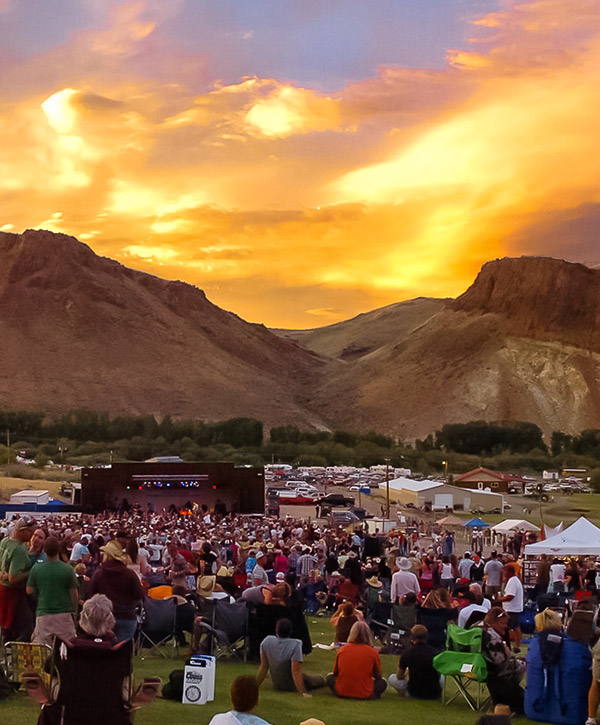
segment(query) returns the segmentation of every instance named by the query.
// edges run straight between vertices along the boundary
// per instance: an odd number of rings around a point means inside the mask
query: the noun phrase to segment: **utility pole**
[[[11,449],[10,434],[10,430],[6,428],[6,436],[7,458],[7,465],[10,465],[11,461]]]
[[[542,501],[543,491],[543,484],[538,482],[537,488],[539,499],[540,520],[540,524],[542,536],[542,538],[545,538],[545,527],[543,515]]]
[[[389,468],[390,458],[385,458],[386,468],[386,517],[389,521],[390,517],[390,502],[389,479]]]
[[[65,469],[64,468],[64,452],[69,449],[67,447],[67,442],[68,442],[66,438],[60,438],[58,442],[58,447],[60,452],[61,458],[61,470]]]

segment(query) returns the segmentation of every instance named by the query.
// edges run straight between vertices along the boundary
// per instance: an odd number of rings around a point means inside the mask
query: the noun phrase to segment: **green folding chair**
[[[484,709],[489,705],[490,699],[486,684],[488,672],[486,662],[482,653],[482,628],[464,629],[453,624],[449,624],[447,630],[446,650],[437,655],[433,661],[433,665],[439,673],[445,676],[445,682],[443,692],[443,704],[449,704],[461,695],[472,710],[477,711]],[[452,694],[448,692],[448,684],[450,680],[455,684],[456,690]]]

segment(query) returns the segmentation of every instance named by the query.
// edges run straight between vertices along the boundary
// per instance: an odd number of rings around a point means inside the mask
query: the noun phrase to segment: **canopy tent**
[[[463,520],[458,517],[454,515],[449,515],[435,522],[436,525],[449,526],[463,525]]]
[[[489,527],[489,524],[485,522],[479,518],[474,518],[462,524],[467,528],[484,528]]]
[[[506,520],[491,527],[493,532],[500,533],[507,533],[513,531],[523,530],[530,531],[540,531],[540,528],[527,520],[511,519],[506,519]]]
[[[525,556],[538,556],[542,554],[547,554],[559,556],[580,555],[600,555],[600,529],[584,517],[581,517],[563,531],[548,539],[527,545],[525,551]]]

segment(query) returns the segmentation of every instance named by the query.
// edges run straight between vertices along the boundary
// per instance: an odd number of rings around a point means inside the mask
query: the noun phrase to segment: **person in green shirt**
[[[25,545],[31,539],[36,522],[23,518],[17,520],[13,526],[11,537],[6,537],[0,541],[0,625],[5,642],[10,641],[29,641],[33,627],[33,616],[30,608],[27,603],[25,587],[30,566],[28,551]]]
[[[60,560],[60,542],[54,537],[48,537],[44,543],[44,551],[46,555],[46,561],[36,563],[31,570],[27,582],[27,593],[36,598],[36,623],[32,641],[44,644],[52,645],[54,636],[68,642],[76,637],[74,618],[78,606],[77,583],[74,568]]]

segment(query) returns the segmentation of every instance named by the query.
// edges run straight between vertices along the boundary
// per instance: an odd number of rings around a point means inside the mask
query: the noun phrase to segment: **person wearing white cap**
[[[258,551],[256,555],[256,562],[257,562],[252,571],[252,579],[254,585],[261,584],[269,584],[269,580],[265,570],[262,565],[264,561],[265,556],[262,551]]]
[[[399,571],[393,574],[392,578],[390,598],[393,603],[399,602],[405,595],[411,592],[418,595],[421,591],[418,579],[411,571],[411,562],[405,557],[401,557],[398,561]]]

